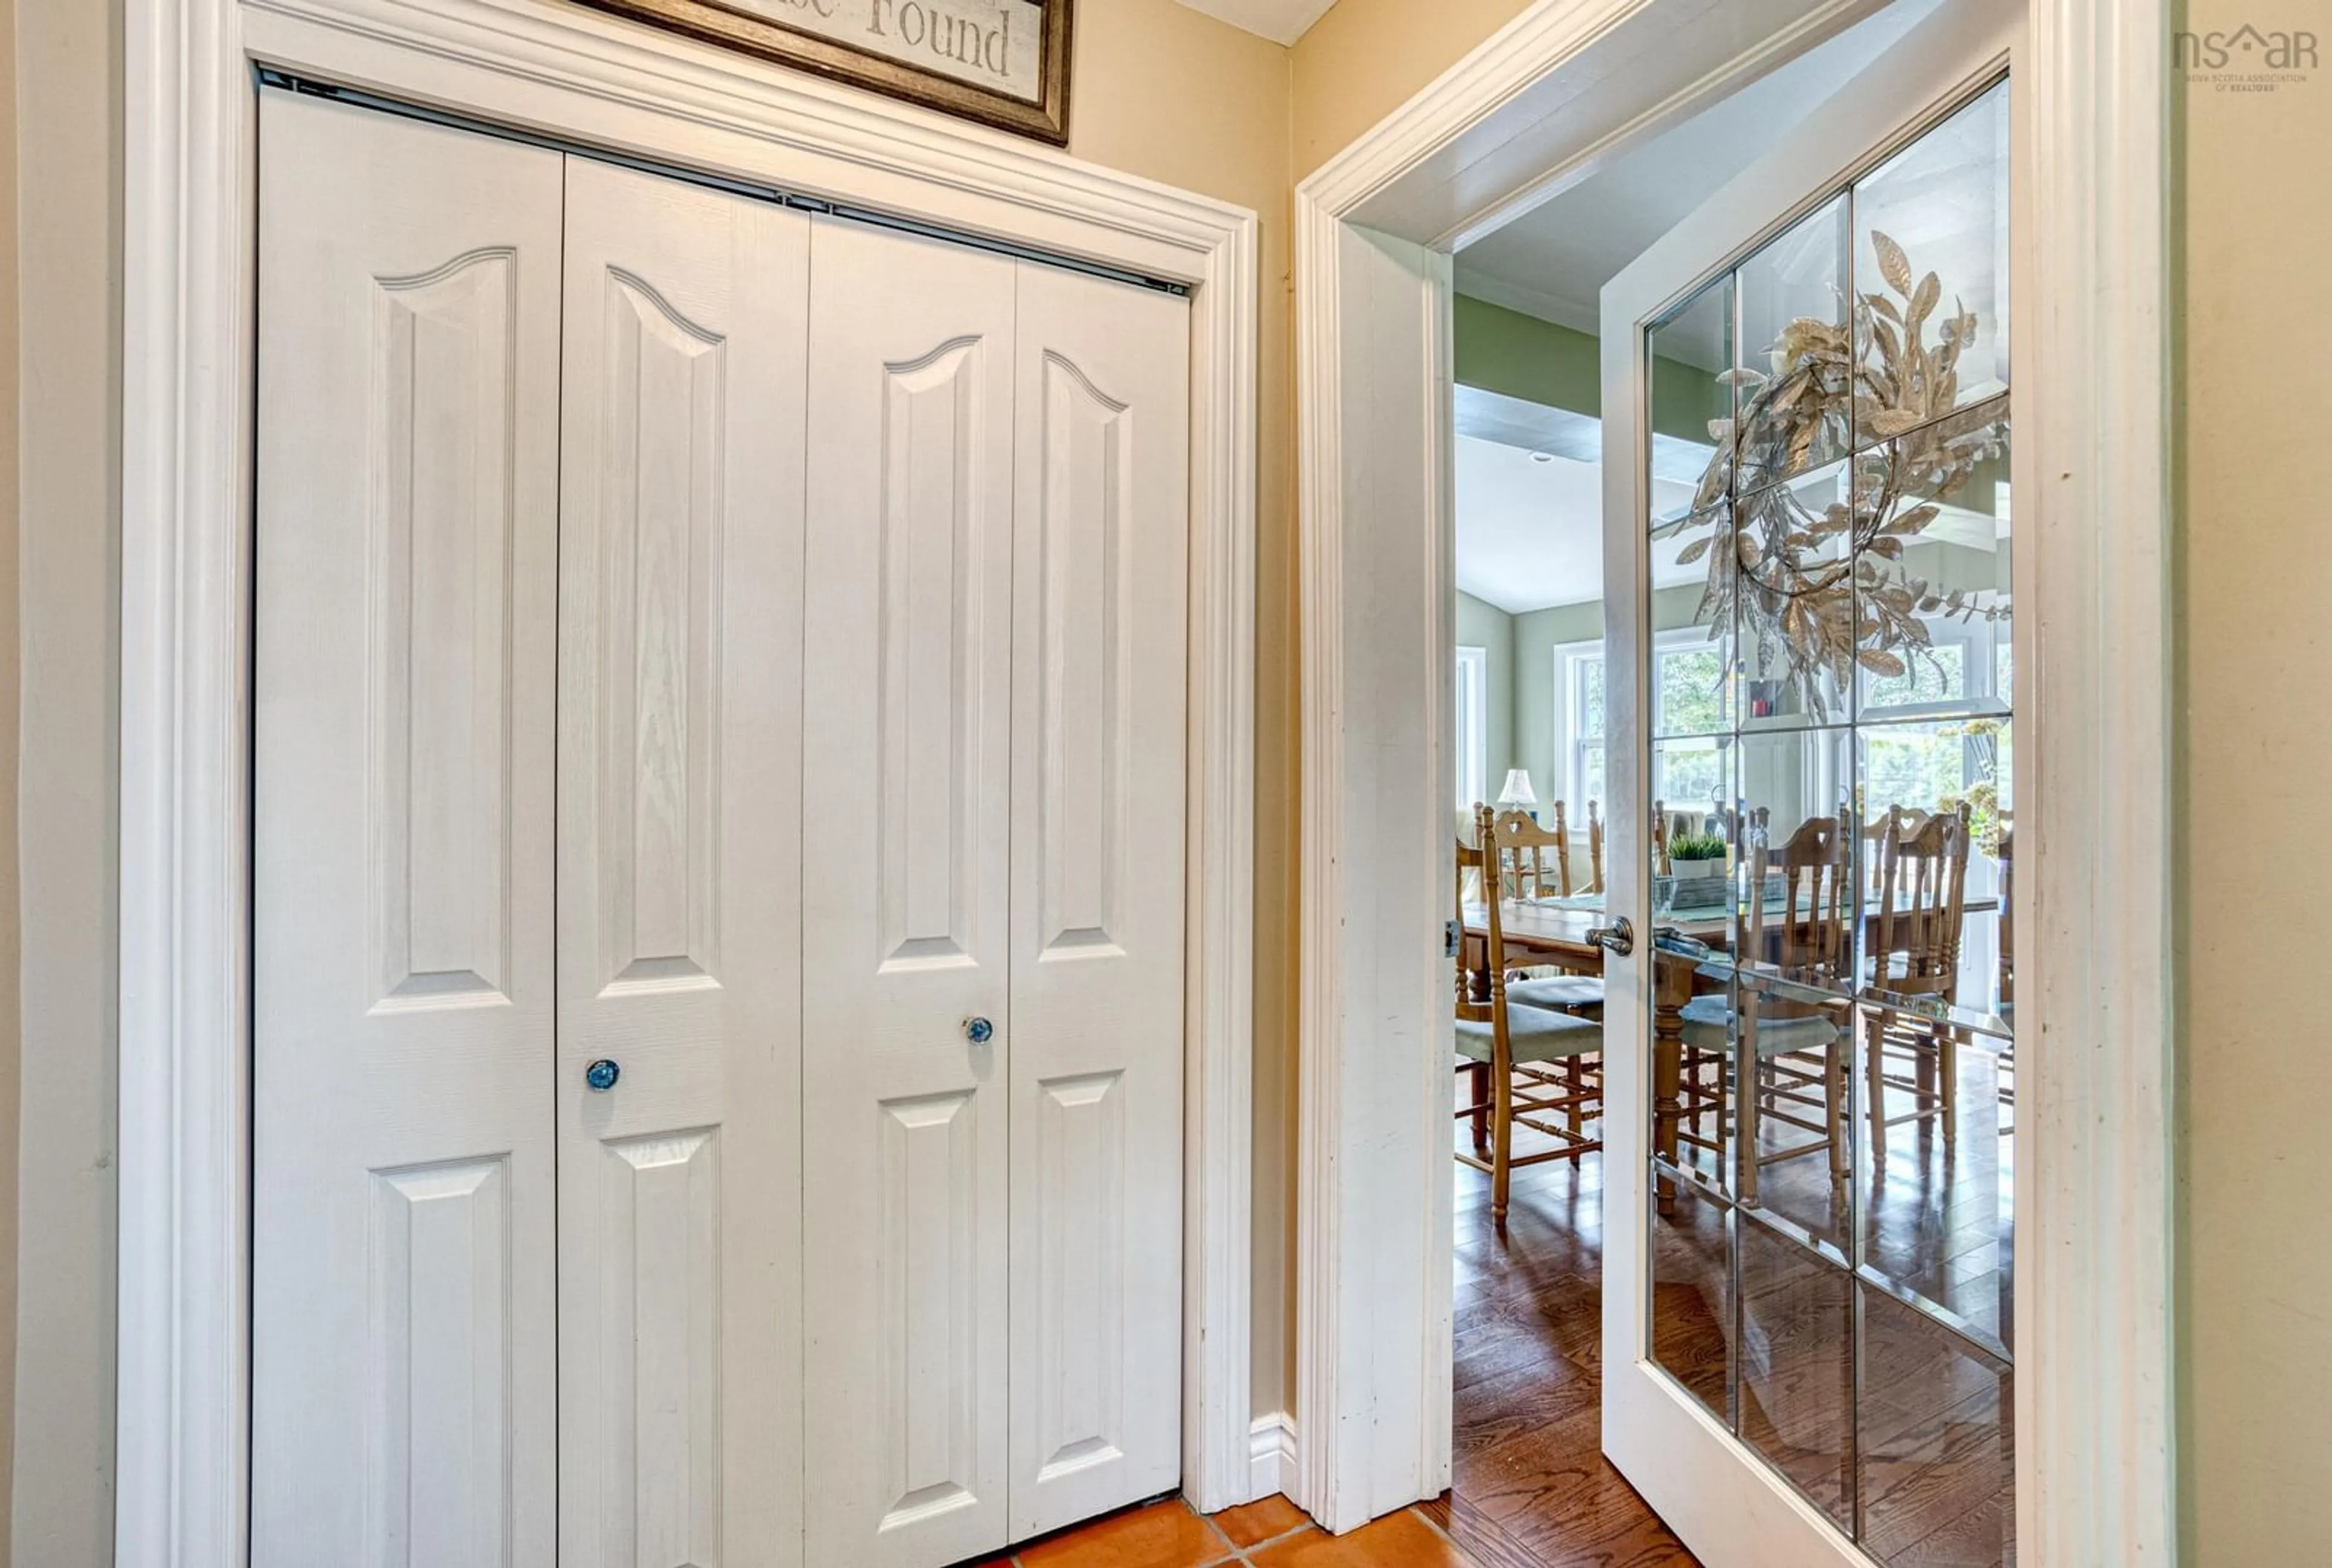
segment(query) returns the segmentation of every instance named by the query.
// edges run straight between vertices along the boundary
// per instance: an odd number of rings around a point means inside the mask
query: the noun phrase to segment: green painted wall
[[[1453,301],[1455,378],[1458,383],[1547,406],[1601,417],[1600,339],[1594,336],[1461,294]],[[1706,444],[1709,421],[1729,414],[1728,394],[1709,371],[1669,360],[1661,360],[1654,377],[1654,427],[1657,432]]]
[[[1595,337],[1461,294],[1453,299],[1455,378],[1458,383],[1540,405],[1590,415],[1600,413],[1600,345]]]

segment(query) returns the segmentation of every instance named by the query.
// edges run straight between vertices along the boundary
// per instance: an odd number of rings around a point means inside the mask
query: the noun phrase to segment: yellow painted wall
[[[1259,485],[1255,1147],[1254,1398],[1257,1413],[1294,1408],[1294,1375],[1297,830],[1300,802],[1290,236],[1293,185],[1524,9],[1529,0],[1341,0],[1291,49],[1283,49],[1164,0],[1085,0],[1079,8],[1071,150],[1079,157],[1240,203],[1262,216]]]
[[[2332,1448],[2332,1261],[2322,1238],[2315,1106],[2332,1094],[2332,1054],[2318,1048],[2291,976],[2332,934],[2332,903],[2280,835],[2314,823],[2332,739],[2332,594],[2312,552],[2312,455],[2332,403],[2332,356],[2308,349],[2332,236],[2332,74],[2264,97],[2191,96],[2183,143],[2184,509],[2179,569],[2181,980],[2185,1106],[2183,1327],[2188,1568],[2311,1561],[2332,1535],[2332,1490],[2317,1480]],[[14,205],[0,194],[0,238],[21,237],[0,280],[0,405],[25,387],[20,413],[0,420],[0,559],[21,571],[20,592],[0,588],[0,733],[22,740],[21,772],[0,740],[0,811],[21,779],[23,826],[0,850],[0,884],[19,883],[0,918],[0,1185],[22,1173],[21,1234],[0,1239],[0,1367],[11,1323],[16,1333],[15,1560],[94,1567],[109,1561],[113,1069],[112,739],[117,668],[120,0],[14,0]],[[1257,1410],[1292,1404],[1293,901],[1297,801],[1287,211],[1291,186],[1522,10],[1525,0],[1343,0],[1292,50],[1281,50],[1162,0],[1087,0],[1080,6],[1074,153],[1253,206],[1263,218],[1258,718]],[[2193,26],[2277,24],[2247,0],[2190,0]],[[23,911],[22,998],[11,998],[10,916]],[[2263,0],[2286,25],[2324,24],[2304,0]],[[18,1021],[25,1042],[21,1122],[11,1112]]]
[[[18,819],[18,653],[17,649],[18,385],[17,251],[13,0],[0,0],[0,134],[7,155],[0,158],[0,820],[13,827]],[[17,836],[0,833],[0,1410],[14,1409],[18,1190],[21,931],[14,893],[18,879]],[[0,1487],[0,1568],[8,1562],[10,1496]],[[14,1428],[0,1423],[0,1474],[13,1459]]]
[[[2322,325],[2332,233],[2332,56],[2306,81],[2267,93],[2227,93],[2196,81],[2183,89],[2176,226],[2185,253],[2177,292],[2184,363],[2174,390],[2183,422],[2180,537],[2174,568],[2179,601],[2176,856],[2183,1133],[2180,1143],[2182,1448],[2187,1568],[2332,1562],[2332,1208],[2327,1204],[2324,1106],[2332,1101],[2332,1063],[2312,975],[2332,940],[2332,908],[2317,841],[2332,770],[2332,595],[2316,466],[2332,423],[2332,333]],[[2181,24],[2194,31],[2313,28],[2332,50],[2332,8],[2305,0],[2190,0]]]
[[[1528,7],[1528,0],[1339,0],[1294,47],[1295,82],[1292,128],[1295,171],[1298,181],[1341,150]]]
[[[20,579],[7,601],[22,625],[7,636],[10,699],[19,702],[21,820],[12,825],[20,873],[9,913],[22,912],[22,993],[7,1009],[29,1045],[22,1063],[21,1150],[9,1160],[20,1181],[20,1222],[6,1254],[16,1266],[13,1560],[30,1568],[103,1568],[112,1561],[115,1003],[118,618],[121,9],[119,0],[14,0],[13,153],[21,244],[13,247],[21,346],[5,357],[24,392],[8,430],[20,438],[21,467],[5,492],[20,506],[21,531],[8,556]]]
[[[1298,740],[1295,645],[1295,543],[1293,466],[1288,50],[1165,0],[1091,0],[1078,8],[1071,149],[1077,157],[1238,203],[1261,217],[1258,483],[1256,930],[1254,1130],[1254,1404],[1259,1414],[1292,1406],[1295,992],[1294,972]]]

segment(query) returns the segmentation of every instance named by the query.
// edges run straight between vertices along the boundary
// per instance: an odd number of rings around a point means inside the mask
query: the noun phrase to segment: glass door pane
[[[1655,930],[1651,1086],[1644,1105],[1650,1232],[1644,1253],[1650,1362],[1870,1556],[1889,1565],[2012,1562],[2013,804],[2007,324],[2008,85],[2002,81],[1970,99],[1644,327],[1648,657],[1649,882]]]

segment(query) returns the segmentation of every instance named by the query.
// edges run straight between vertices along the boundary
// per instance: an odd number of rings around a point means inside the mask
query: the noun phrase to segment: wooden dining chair
[[[1849,980],[1851,973],[1852,846],[1843,805],[1838,816],[1806,819],[1778,851],[1770,847],[1767,808],[1747,812],[1744,850],[1750,894],[1743,898],[1733,997],[1718,991],[1696,997],[1682,1009],[1683,1042],[1687,1051],[1736,1061],[1737,1194],[1745,1205],[1756,1204],[1762,1168],[1784,1160],[1826,1152],[1833,1182],[1843,1183],[1850,1173],[1847,1129]],[[1810,1139],[1770,1150],[1761,1148],[1763,1124],[1770,1120],[1813,1134]],[[1778,902],[1763,895],[1778,884]]]
[[[1525,812],[1515,808],[1496,813],[1491,822],[1503,875],[1511,897],[1541,897],[1568,894],[1572,892],[1567,827],[1563,801],[1552,802],[1553,827],[1544,827]],[[1548,862],[1551,850],[1555,874],[1552,885],[1548,878]]]
[[[1591,875],[1588,884],[1582,891],[1592,894],[1606,892],[1604,865],[1604,828],[1597,800],[1591,798],[1587,802],[1588,839]]]
[[[1999,1017],[2012,1024],[2014,1004],[2013,824],[2002,822],[1998,839],[1999,889],[1997,978],[1997,998]]]
[[[1999,911],[1995,927],[1997,933],[1997,1006],[1999,1018],[2013,1028],[2014,1014],[2013,825],[2003,817],[2000,830],[1997,852],[1999,869]],[[2000,1133],[2004,1137],[2012,1134],[2015,1092],[2015,1055],[2012,1038],[1999,1049],[1999,1101],[2006,1110]]]
[[[1600,1138],[1587,1136],[1587,1123],[1601,1117],[1601,1025],[1572,1015],[1513,1002],[1508,997],[1500,899],[1484,900],[1484,967],[1477,971],[1462,950],[1455,961],[1456,1044],[1469,1102],[1455,1113],[1472,1126],[1474,1152],[1458,1151],[1458,1160],[1491,1176],[1493,1220],[1503,1224],[1509,1204],[1513,1170],[1553,1160],[1576,1160],[1602,1147]],[[1489,811],[1478,811],[1477,842],[1457,845],[1456,910],[1461,931],[1465,926],[1467,871],[1474,870],[1485,888],[1496,888],[1500,879],[1499,856]],[[1519,1125],[1554,1140],[1554,1147],[1519,1157],[1514,1152],[1515,1129]]]
[[[1544,828],[1524,814],[1515,810],[1496,815],[1491,824],[1502,884],[1516,888],[1516,896],[1546,896],[1550,891],[1565,897],[1572,893],[1567,827],[1563,802],[1553,803],[1553,828]],[[1601,1017],[1606,988],[1600,970],[1592,975],[1565,973],[1551,967],[1531,974],[1519,971],[1509,977],[1508,995],[1515,1004],[1572,1012],[1594,1019]],[[1552,849],[1556,868],[1556,882],[1551,891],[1545,880],[1545,855]]]
[[[1955,1005],[1963,938],[1970,830],[1969,808],[1964,803],[1954,810],[1925,813],[1891,806],[1882,832],[1873,893],[1878,906],[1869,919],[1871,984],[1876,990]],[[1866,1050],[1866,1110],[1872,1162],[1885,1163],[1888,1127],[1934,1119],[1940,1121],[1947,1144],[1956,1140],[1959,1030],[1933,1019],[1873,1007]],[[1907,1092],[1914,1108],[1897,1116],[1888,1114],[1888,1091]]]
[[[1669,851],[1668,815],[1664,801],[1657,800],[1653,803],[1651,831],[1652,860],[1655,875],[1671,875],[1672,865]]]

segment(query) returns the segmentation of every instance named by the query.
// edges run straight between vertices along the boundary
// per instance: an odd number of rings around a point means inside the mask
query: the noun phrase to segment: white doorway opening
[[[1735,28],[1694,30],[1700,6],[1538,5],[1304,185],[1297,201],[1306,774],[1302,1143],[1299,1162],[1299,1405],[1305,1503],[1339,1529],[1446,1487],[1450,1434],[1446,960],[1416,935],[1447,921],[1452,474],[1448,372],[1452,252],[1727,91],[1770,72],[1877,7],[1810,3],[1728,7]],[[2035,129],[2026,183],[2036,278],[2050,307],[2037,322],[2025,431],[2050,480],[2018,509],[2041,589],[2021,611],[2044,629],[2048,655],[2019,684],[2041,722],[2026,799],[2036,831],[2031,973],[2020,979],[2020,1028],[2084,1045],[2026,1065],[2019,1086],[2019,1159],[2040,1174],[2022,1230],[2017,1477],[2022,1561],[2142,1561],[2170,1545],[2165,911],[2163,329],[2165,19],[2158,8],[2038,0],[2017,58]]]

